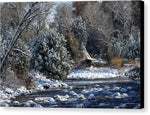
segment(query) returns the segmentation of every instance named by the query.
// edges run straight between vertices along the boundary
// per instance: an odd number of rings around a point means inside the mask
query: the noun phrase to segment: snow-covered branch
[[[8,49],[4,56],[3,60],[2,58],[2,63],[0,65],[0,69],[1,71],[4,64],[7,59],[7,58],[11,51],[13,47],[17,40],[17,38],[18,40],[20,36],[25,29],[30,23],[32,20],[28,20],[28,19],[31,15],[32,10],[33,8],[37,3],[38,2],[34,2],[31,6],[27,13],[25,15],[21,20],[18,26],[17,27],[17,28],[10,43],[8,47]],[[28,24],[25,24],[26,23]]]
[[[33,57],[29,54],[28,54],[20,49],[16,48],[14,48],[11,50],[21,52],[23,54],[31,58]]]

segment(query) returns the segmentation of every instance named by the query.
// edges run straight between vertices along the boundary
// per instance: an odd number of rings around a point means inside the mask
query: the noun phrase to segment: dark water
[[[133,108],[139,104],[140,104],[140,83],[138,80],[136,81],[131,80],[127,78],[111,78],[107,79],[101,79],[87,80],[79,79],[81,80],[73,79],[68,79],[65,81],[64,82],[68,84],[70,87],[66,89],[52,89],[43,91],[35,92],[31,93],[31,94],[19,96],[14,99],[11,100],[14,101],[16,100],[20,102],[20,104],[19,105],[15,105],[11,104],[10,106],[23,107],[24,105],[23,103],[29,100],[32,100],[41,105],[44,107],[48,107],[67,108],[73,108],[77,107],[90,108]],[[58,95],[65,96],[66,94],[69,95],[69,99],[66,101],[55,101],[58,103],[54,104],[50,104],[49,102],[41,103],[35,101],[35,98],[38,97],[53,97],[56,95]],[[74,101],[70,99],[77,97],[70,94],[69,91],[73,91],[78,94],[82,94],[81,93],[83,89],[90,90],[93,88],[101,88],[104,90],[100,91],[96,91],[96,90],[83,94],[85,98],[85,100],[78,100]],[[112,95],[119,92],[122,96],[125,92],[128,96],[118,98],[116,97]],[[88,98],[91,93],[94,94],[96,99],[92,100],[88,100]],[[126,91],[124,92],[123,93],[120,89],[125,87]],[[113,90],[114,87],[119,87],[119,89]],[[100,105],[99,106],[100,103],[104,103]]]

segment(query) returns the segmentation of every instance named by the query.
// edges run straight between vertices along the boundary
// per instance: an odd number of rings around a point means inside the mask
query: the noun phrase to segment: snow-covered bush
[[[7,59],[3,67],[2,74],[1,72],[2,83],[5,87],[5,85],[9,87],[13,87],[14,88],[19,86],[22,85],[29,87],[30,85],[30,79],[28,75],[28,71],[30,62],[30,53],[26,45],[22,39],[18,39],[17,43],[15,44],[7,58]],[[11,39],[11,34],[8,33],[7,35],[1,35],[0,44],[0,64],[4,56],[7,51],[9,45],[12,38]]]
[[[50,78],[55,79],[62,79],[66,78],[67,75],[70,68],[70,63],[69,65],[70,58],[68,57],[70,57],[67,51],[66,46],[66,41],[63,35],[60,34],[55,31],[52,31],[45,35],[39,35],[29,42],[30,52],[31,50],[32,56],[31,65],[31,69],[34,69],[39,71],[46,75]]]
[[[74,21],[72,25],[72,32],[74,33],[75,39],[76,37],[79,41],[79,42],[84,44],[85,46],[87,42],[87,40],[88,34],[86,30],[86,25],[81,16],[77,17]]]
[[[137,58],[141,57],[140,56],[140,32],[138,31],[133,34],[131,34],[129,39],[126,43],[124,49],[124,51],[122,53],[123,57],[128,58],[134,58],[132,59]]]
[[[114,56],[119,57],[121,56],[123,49],[123,47],[124,43],[118,38],[119,39],[116,38],[114,39],[111,40],[111,41],[113,45],[113,50]]]

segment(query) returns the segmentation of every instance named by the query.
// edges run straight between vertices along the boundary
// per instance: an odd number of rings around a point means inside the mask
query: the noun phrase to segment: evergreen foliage
[[[32,55],[31,66],[32,69],[35,69],[43,73],[49,77],[49,78],[54,79],[62,79],[66,78],[69,71],[70,67],[69,63],[70,57],[66,48],[66,41],[63,35],[60,34],[55,31],[52,31],[45,35],[39,35],[32,40],[29,44]]]

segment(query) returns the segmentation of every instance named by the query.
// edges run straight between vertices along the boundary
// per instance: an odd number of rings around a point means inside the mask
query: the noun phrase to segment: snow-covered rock
[[[134,87],[129,86],[126,88],[130,90]]]
[[[19,101],[13,101],[14,106],[15,105],[19,105]]]
[[[76,104],[76,108],[83,108],[84,106],[84,104]]]
[[[120,96],[122,95],[118,92],[117,92],[112,95],[113,96]]]
[[[39,104],[38,104],[35,102],[31,100],[29,100],[24,103],[24,107],[43,107]]]
[[[102,106],[106,106],[106,104],[104,103],[100,103],[99,106],[101,107]]]
[[[97,94],[99,91],[99,89],[97,88],[93,88],[92,91],[92,93]]]
[[[123,93],[122,96],[123,97],[128,97],[128,94],[127,93]]]
[[[67,101],[69,97],[69,95],[65,94],[67,95],[63,96],[58,95],[54,96],[55,100],[58,101]]]
[[[68,85],[67,84],[62,82],[63,81],[54,80],[56,81],[48,79],[47,80],[46,76],[45,76],[42,74],[38,72],[34,72],[31,74],[35,74],[34,75],[36,87],[35,89],[37,90],[41,90],[53,88],[58,88],[62,87],[63,88],[68,88]]]
[[[94,94],[90,94],[88,97],[88,100],[96,100],[96,98]]]
[[[47,103],[56,104],[56,101],[51,97],[36,97],[35,100],[37,102],[43,103]]]
[[[64,88],[68,88],[68,85],[65,83],[61,83],[62,87]]]
[[[7,87],[1,90],[0,91],[0,98],[4,101],[0,102],[1,103],[6,102],[8,105],[10,102],[10,98],[15,98],[15,97],[23,94],[27,94],[31,93],[31,91],[26,89],[24,86],[22,86],[20,87],[15,90]],[[13,103],[17,105],[19,103]]]
[[[8,98],[7,94],[2,91],[0,91],[0,98],[3,99],[7,99]]]
[[[85,100],[86,99],[84,95],[83,94],[79,94],[76,96],[77,100]]]
[[[6,87],[5,92],[9,94],[13,94],[14,92],[12,89],[8,88],[7,89]]]
[[[114,91],[119,90],[120,90],[120,87],[114,87],[112,90]]]
[[[67,100],[70,101],[74,101],[72,102],[79,100],[76,98],[71,98]]]
[[[68,93],[68,90],[66,89],[61,90],[66,93]]]
[[[121,88],[120,91],[123,92],[127,92],[127,89],[125,88]]]
[[[73,91],[70,91],[69,94],[75,96],[78,94]]]
[[[123,104],[119,105],[119,107],[124,108],[126,108],[126,104]]]
[[[113,93],[112,92],[108,90],[104,90],[103,93],[105,93],[107,95],[112,95]]]
[[[48,100],[50,104],[56,104],[56,101],[53,99],[55,98],[49,97]]]
[[[85,89],[84,88],[81,92],[82,94],[86,94],[90,92],[89,91]]]
[[[64,98],[69,99],[70,97],[70,96],[66,94],[67,95],[63,96]]]

